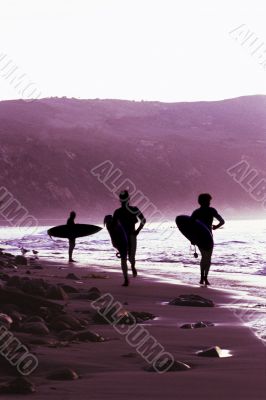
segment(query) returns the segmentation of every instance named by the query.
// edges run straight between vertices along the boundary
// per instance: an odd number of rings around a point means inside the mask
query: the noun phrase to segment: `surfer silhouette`
[[[211,231],[220,228],[225,222],[223,218],[219,214],[216,209],[210,206],[212,198],[209,193],[203,193],[198,196],[198,202],[200,207],[193,212],[191,216],[193,219],[201,221]],[[201,254],[200,269],[201,267],[201,275],[200,284],[204,284],[209,285],[208,276],[211,264],[211,259],[213,251],[213,246],[207,250],[199,247]],[[219,223],[213,226],[213,221],[214,217]]]
[[[119,197],[121,205],[121,207],[115,210],[113,217],[113,223],[121,225],[125,233],[127,240],[127,248],[123,249],[123,251],[120,251],[121,261],[121,266],[123,273],[124,278],[124,282],[123,286],[128,286],[129,284],[128,274],[127,257],[130,263],[132,271],[133,277],[137,277],[137,271],[135,265],[136,262],[135,259],[137,244],[137,236],[146,223],[146,220],[144,216],[138,208],[129,204],[130,199],[128,191],[125,190],[120,193]],[[135,225],[139,222],[138,228],[136,230]]]
[[[73,251],[75,247],[76,242],[75,241],[75,237],[70,237],[69,240],[69,252],[68,250],[69,256],[69,262],[73,262],[76,260],[73,260],[72,255],[73,255]],[[76,213],[73,211],[71,211],[69,217],[67,221],[67,225],[70,227],[74,225],[75,225],[75,223]]]

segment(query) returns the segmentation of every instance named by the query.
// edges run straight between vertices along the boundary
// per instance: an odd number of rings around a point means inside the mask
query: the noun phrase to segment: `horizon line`
[[[48,100],[60,99],[61,100],[67,100],[90,101],[109,101],[141,103],[161,103],[166,104],[189,103],[212,103],[233,100],[242,98],[255,97],[266,97],[266,94],[252,94],[248,95],[242,95],[234,97],[222,98],[218,100],[187,100],[173,101],[151,100],[143,100],[145,99],[137,100],[133,99],[103,98],[82,98],[78,97],[58,96],[54,96],[38,98],[30,98],[26,99],[24,98],[4,99],[0,99],[0,103],[3,102],[12,102],[19,101],[30,102]]]

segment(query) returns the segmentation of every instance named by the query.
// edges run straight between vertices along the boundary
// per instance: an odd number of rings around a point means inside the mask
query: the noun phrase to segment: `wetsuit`
[[[212,234],[212,230],[213,220],[214,218],[218,220],[222,225],[224,222],[223,218],[219,215],[216,209],[208,206],[201,206],[201,207],[197,209],[192,213],[191,217],[196,220],[198,220],[205,224],[205,225],[210,231]],[[212,248],[208,249],[199,248],[202,257],[201,258],[200,266],[201,270],[201,282],[202,284],[204,280],[207,281],[207,279],[209,271],[211,264],[211,259],[213,251],[213,246]]]
[[[127,204],[114,211],[113,219],[114,223],[120,223],[125,231],[127,238],[128,245],[127,249],[121,249],[121,265],[126,283],[128,281],[127,274],[127,255],[131,265],[133,276],[137,276],[137,272],[135,266],[135,259],[137,244],[137,237],[138,231],[135,230],[135,224],[140,221],[142,227],[146,221],[144,216],[138,208]]]
[[[212,231],[213,219],[216,218],[219,222],[224,223],[224,221],[222,217],[220,216],[215,208],[207,206],[202,206],[194,211],[191,216],[193,219],[197,219],[204,223],[209,229],[211,233]]]

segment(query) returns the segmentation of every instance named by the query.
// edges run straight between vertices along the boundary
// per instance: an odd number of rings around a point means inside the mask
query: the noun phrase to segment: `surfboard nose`
[[[175,221],[177,226],[179,226],[185,222],[187,222],[189,218],[189,216],[184,215],[180,215],[176,217]]]

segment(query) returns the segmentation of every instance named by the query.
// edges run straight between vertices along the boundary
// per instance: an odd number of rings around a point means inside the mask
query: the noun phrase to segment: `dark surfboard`
[[[127,236],[121,224],[119,223],[114,223],[112,215],[106,215],[104,219],[104,223],[106,226],[111,239],[112,244],[114,248],[118,251],[117,256],[119,257],[125,258],[127,257],[127,253],[128,243]]]
[[[82,224],[75,224],[70,226],[68,225],[62,225],[50,228],[47,232],[49,236],[51,236],[61,238],[75,238],[87,236],[94,234],[100,231],[103,228],[94,225]]]
[[[212,234],[208,228],[205,224],[198,220],[193,219],[189,216],[185,215],[181,215],[176,217],[176,224],[181,233],[193,244],[198,246],[198,247],[206,250],[210,250],[214,245],[213,238]]]

